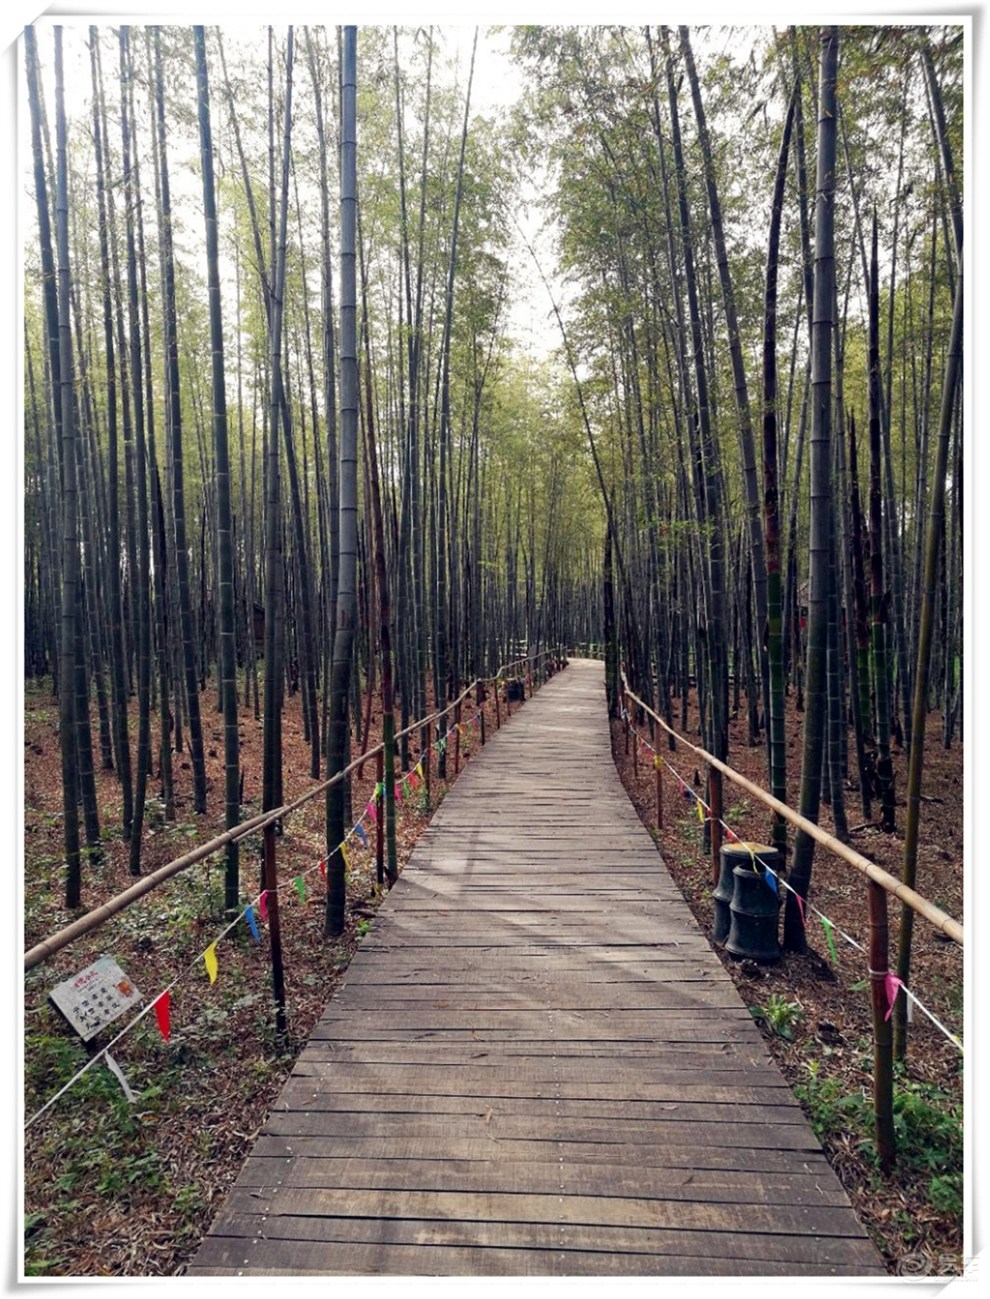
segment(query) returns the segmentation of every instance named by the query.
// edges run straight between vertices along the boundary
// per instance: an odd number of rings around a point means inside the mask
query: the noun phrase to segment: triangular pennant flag
[[[137,1099],[130,1087],[120,1067],[109,1051],[106,1051],[104,1057],[107,1065],[111,1072],[115,1075],[119,1082],[127,1101],[131,1104],[135,1104]]]
[[[368,845],[367,835],[362,825],[359,822],[354,825],[354,832],[361,842],[366,849]]]
[[[349,856],[345,844],[341,843],[339,851],[346,871],[349,872],[351,868]]]
[[[765,882],[779,898],[779,893],[776,875],[771,869],[764,864],[764,870],[763,877]]]
[[[414,770],[409,772],[407,778],[412,789],[417,790],[420,782]]]
[[[216,951],[216,942],[213,942],[206,950],[203,954],[203,958],[211,985],[216,982],[218,971],[218,963]]]
[[[401,804],[403,795],[402,792],[401,782],[397,782],[394,787],[394,798],[397,803]]]
[[[659,754],[654,753],[654,766],[657,771],[662,771],[663,765],[663,760]]]
[[[154,1007],[158,1026],[164,1040],[168,1042],[170,1035],[170,992],[166,990],[155,1000]]]
[[[256,942],[261,942],[253,907],[249,904],[246,908],[244,913],[245,919],[252,936]]]
[[[318,863],[319,873],[325,881],[327,877],[327,862],[325,858]]]
[[[801,920],[803,927],[806,928],[807,923],[804,906],[804,900],[802,896],[795,891],[794,894],[795,900],[798,907]]]
[[[423,762],[421,758],[415,769],[418,778],[422,780],[424,778],[423,767]]]
[[[383,781],[375,784],[374,795],[374,799],[377,800],[384,796],[385,788]]]
[[[822,915],[820,917],[825,934],[826,940],[830,955],[833,964],[837,964],[837,958],[832,931],[832,922],[826,917]]]
[[[306,896],[306,886],[302,875],[298,875],[293,880],[293,884],[299,896],[301,902],[305,902]]]
[[[373,823],[377,823],[377,810],[374,801],[369,801],[365,810],[366,814]]]
[[[898,992],[904,986],[898,976],[889,971],[884,974],[884,984],[888,1007],[884,1019],[889,1020],[893,1010]]]
[[[700,799],[696,799],[696,806],[699,822],[704,825],[705,817],[703,805]]]
[[[267,901],[269,892],[266,888],[260,895],[258,901],[258,906],[260,915],[263,922],[267,922],[268,914],[268,905]]]

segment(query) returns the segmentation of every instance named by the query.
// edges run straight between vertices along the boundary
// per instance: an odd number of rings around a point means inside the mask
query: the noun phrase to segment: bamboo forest
[[[23,751],[20,1276],[415,1275],[950,1276],[966,1272],[975,1249],[964,1140],[964,760],[967,709],[963,237],[971,20],[831,26],[182,26],[42,20],[17,45],[23,335]]]

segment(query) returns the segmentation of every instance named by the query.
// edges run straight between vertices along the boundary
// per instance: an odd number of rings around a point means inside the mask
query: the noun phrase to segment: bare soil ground
[[[895,1080],[898,1165],[888,1177],[881,1176],[873,1150],[871,1020],[866,956],[834,934],[836,961],[832,961],[820,919],[809,916],[807,954],[785,954],[778,965],[737,961],[715,945],[821,1138],[827,1154],[859,1214],[892,1271],[910,1275],[944,1275],[962,1270],[962,1055],[921,1013],[915,1010],[910,1028],[906,1064]],[[713,934],[713,866],[704,849],[694,798],[682,795],[670,774],[664,774],[664,827],[657,831],[654,767],[650,755],[641,753],[634,773],[632,736],[627,744],[622,722],[612,722],[615,762],[630,796],[709,940]],[[963,745],[957,741],[948,752],[941,744],[941,716],[933,714],[928,721],[917,890],[958,920],[963,921]],[[953,1033],[962,1038],[963,964],[961,949],[916,916],[910,985],[918,996]],[[866,948],[867,898],[863,876],[819,847],[815,857],[810,902]],[[905,756],[895,750],[893,757],[898,792],[897,834],[885,834],[863,818],[858,788],[847,784],[845,798],[852,846],[899,878],[903,861]],[[770,813],[725,780],[723,819],[742,840],[769,843]],[[741,716],[730,725],[729,764],[758,785],[767,785],[766,750],[748,746],[745,719]],[[789,803],[796,806],[801,756],[801,716],[792,711],[787,722]],[[686,782],[704,796],[704,773],[687,749],[671,752],[665,739],[658,749]],[[890,899],[891,961],[894,965],[901,907]],[[697,716],[692,697],[684,736],[699,745]],[[820,823],[832,831],[831,810],[823,806]],[[850,742],[852,775],[856,760]]]
[[[103,954],[113,956],[149,1002],[182,973],[171,995],[171,1034],[165,1043],[150,1013],[112,1051],[137,1099],[130,1105],[106,1065],[98,1063],[26,1132],[24,1152],[25,1272],[37,1276],[170,1276],[179,1272],[198,1244],[381,899],[376,880],[373,824],[367,852],[351,839],[346,934],[332,941],[323,937],[324,891],[318,871],[307,875],[304,902],[290,882],[325,856],[325,801],[321,795],[289,817],[278,845],[279,892],[288,1008],[288,1041],[281,1045],[275,1036],[267,928],[256,945],[243,924],[218,945],[218,980],[211,986],[200,955],[227,923],[223,913],[223,859],[220,855],[179,875],[24,977],[24,1115],[27,1120],[86,1063],[87,1051],[48,1000],[50,989]],[[47,685],[28,684],[25,700],[24,949],[75,919],[64,907],[58,711]],[[219,714],[204,711],[210,810],[204,817],[193,813],[189,753],[175,755],[176,820],[166,823],[160,804],[149,804],[141,872],[149,872],[223,831],[223,739]],[[115,772],[96,773],[105,858],[84,868],[83,910],[89,910],[129,887],[128,846],[120,836],[120,795]],[[312,786],[298,696],[287,701],[284,725],[284,787],[286,802]],[[262,725],[249,710],[241,710],[241,738],[246,816],[260,812]],[[422,788],[397,807],[398,857],[403,865],[430,817]],[[260,890],[261,836],[241,844],[241,886],[245,902]],[[375,785],[374,759],[352,778],[353,820],[363,811]],[[476,730],[461,740],[461,769],[481,743]],[[375,699],[368,748],[380,739],[380,702]],[[128,1022],[126,1016],[94,1040],[99,1050]],[[437,779],[434,758],[432,800],[436,807],[449,785]],[[485,706],[487,728],[496,727],[491,695]],[[454,778],[454,740],[448,748],[448,776]],[[411,766],[420,759],[418,735],[411,745]],[[464,701],[465,722],[476,706]]]

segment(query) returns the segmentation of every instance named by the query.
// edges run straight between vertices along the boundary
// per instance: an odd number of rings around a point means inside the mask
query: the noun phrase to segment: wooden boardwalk
[[[420,1274],[489,1275],[884,1275],[884,1269],[732,982],[693,919],[619,783],[610,755],[601,664],[575,660],[519,711],[460,775],[385,904],[290,1076],[234,1187],[190,1266],[189,1275]]]

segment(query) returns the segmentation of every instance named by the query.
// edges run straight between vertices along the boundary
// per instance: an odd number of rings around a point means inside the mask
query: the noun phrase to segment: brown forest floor
[[[319,874],[310,875],[304,904],[289,883],[323,856],[323,798],[291,816],[277,851],[291,1041],[281,1052],[274,1037],[266,934],[258,947],[240,927],[218,947],[219,977],[211,988],[198,955],[225,925],[222,912],[222,858],[192,868],[25,976],[25,1116],[31,1116],[86,1060],[86,1052],[46,999],[51,988],[101,954],[113,955],[148,999],[193,964],[172,994],[171,1037],[165,1044],[151,1014],[113,1050],[138,1100],[132,1107],[105,1066],[97,1065],[25,1134],[25,1270],[29,1276],[175,1276],[194,1251],[379,902],[373,851],[352,851],[347,933],[336,942],[323,939]],[[919,1014],[913,1028],[899,1124],[905,1151],[912,1151],[891,1179],[883,1180],[869,1159],[869,1008],[862,957],[837,937],[838,969],[829,968],[823,935],[811,933],[811,953],[762,970],[724,958],[748,1005],[795,1005],[778,1019],[793,1042],[762,1024],[785,1074],[805,1101],[841,1179],[892,1268],[936,1272],[957,1270],[963,1242],[955,1197],[961,1196],[962,1069],[957,1051]],[[57,706],[46,687],[31,684],[25,696],[25,945],[29,946],[74,918],[62,906],[61,802]],[[962,920],[962,748],[928,743],[925,806],[918,888]],[[193,814],[187,754],[176,756],[177,818],[147,827],[143,868],[148,872],[222,830],[223,747],[220,717],[203,713],[211,810],[204,818]],[[693,810],[666,780],[666,827],[658,836],[663,855],[705,931],[711,934],[710,870]],[[961,1034],[962,954],[918,921],[912,987],[952,1030]],[[127,846],[119,837],[119,796],[114,773],[97,772],[106,857],[84,873],[84,905],[87,910],[128,887]],[[811,901],[861,942],[866,934],[865,893],[859,876],[818,852]],[[309,788],[308,749],[302,740],[298,698],[288,700],[284,731],[284,789],[287,798]],[[241,728],[247,814],[260,810],[261,723],[242,709]],[[645,824],[655,831],[652,769],[642,762],[637,782],[615,726],[616,763]],[[398,819],[399,859],[404,864],[428,819],[421,794],[406,799]],[[727,786],[725,820],[744,838],[764,838],[767,820]],[[903,842],[867,827],[854,835],[855,846],[896,874]],[[744,775],[765,780],[763,750],[745,748],[744,723],[732,725],[730,760]],[[242,843],[242,894],[254,895],[260,864],[260,835]],[[375,781],[372,762],[352,792],[355,815],[364,807]],[[800,761],[800,717],[789,721],[789,759]],[[666,755],[692,783],[695,768],[681,755]],[[376,707],[369,743],[378,742],[381,712]],[[850,824],[857,825],[855,794],[848,793]],[[467,758],[479,741],[471,735],[462,748]],[[895,758],[899,786],[903,788],[903,759]],[[101,1046],[127,1019],[96,1040]]]
[[[280,1051],[275,1037],[266,927],[258,946],[241,925],[218,945],[218,979],[211,987],[200,954],[224,927],[222,855],[180,874],[25,976],[25,1120],[35,1113],[87,1060],[86,1050],[47,1000],[50,989],[103,954],[114,956],[148,1002],[185,969],[192,967],[171,994],[171,1035],[166,1044],[151,1013],[112,1050],[138,1100],[131,1106],[104,1064],[96,1065],[25,1133],[25,1274],[71,1276],[169,1276],[181,1271],[215,1213],[382,897],[376,882],[374,827],[368,821],[369,851],[351,839],[346,934],[330,942],[323,937],[323,897],[319,873],[308,875],[305,903],[291,886],[294,875],[312,868],[325,854],[325,801],[322,794],[290,816],[278,844],[278,879],[290,1042]],[[76,918],[64,908],[58,709],[47,684],[29,683],[25,696],[24,779],[25,802],[24,950]],[[176,820],[169,825],[150,801],[142,865],[146,874],[223,831],[223,735],[213,687],[201,696],[210,811],[203,817],[194,814],[188,754],[175,755]],[[83,910],[89,910],[129,887],[128,846],[119,835],[120,795],[114,772],[96,772],[106,854],[102,864],[84,866]],[[284,729],[284,797],[288,801],[312,786],[297,697],[287,700]],[[241,709],[241,747],[246,817],[260,812],[262,723]],[[422,789],[397,807],[397,846],[401,868],[428,820]],[[259,893],[261,835],[241,841],[242,898]],[[352,783],[353,821],[363,811],[375,784],[374,758]],[[462,768],[480,742],[477,733],[466,733],[461,745]],[[368,748],[380,739],[381,710],[376,698]],[[126,1015],[94,1040],[102,1048],[128,1020]],[[433,805],[445,794],[433,763]],[[492,698],[484,705],[489,729],[496,727]],[[418,734],[410,738],[411,765],[419,759]],[[149,800],[161,792],[155,780],[149,783]],[[476,710],[465,700],[464,721]],[[447,768],[453,778],[453,740]]]
[[[809,951],[803,955],[785,954],[778,965],[738,961],[716,947],[822,1140],[827,1155],[891,1270],[907,1275],[959,1273],[962,1260],[962,1056],[917,1009],[909,1033],[906,1067],[894,1083],[899,1162],[890,1177],[882,1177],[873,1157],[871,1019],[866,957],[835,934],[836,964],[831,961],[822,924],[813,914],[807,925]],[[947,752],[941,742],[941,715],[932,714],[928,724],[917,880],[917,890],[961,922],[963,918],[963,745],[957,741]],[[713,933],[712,868],[693,799],[680,793],[671,775],[664,774],[664,828],[657,831],[654,768],[649,754],[640,757],[636,775],[620,722],[613,722],[613,748],[619,772],[642,820],[656,838],[663,857],[710,941]],[[962,1038],[963,951],[916,916],[910,987],[949,1029]],[[817,848],[809,901],[858,942],[867,947],[866,883],[856,870]],[[898,798],[895,835],[864,822],[858,786],[847,785],[845,797],[852,846],[899,878],[902,870],[906,759],[895,750],[893,757]],[[771,820],[765,808],[725,780],[723,819],[743,840],[767,843]],[[765,748],[748,746],[744,704],[730,725],[729,764],[754,782],[767,787]],[[788,801],[795,807],[801,756],[801,718],[790,699],[787,723]],[[671,752],[664,741],[660,751],[684,779],[704,796],[703,773],[687,751]],[[890,899],[891,964],[895,961],[901,905]],[[684,736],[699,744],[697,716],[692,696]],[[832,831],[831,809],[822,807],[820,824]],[[851,775],[856,765],[850,738]],[[675,725],[680,729],[679,705],[675,707]]]

